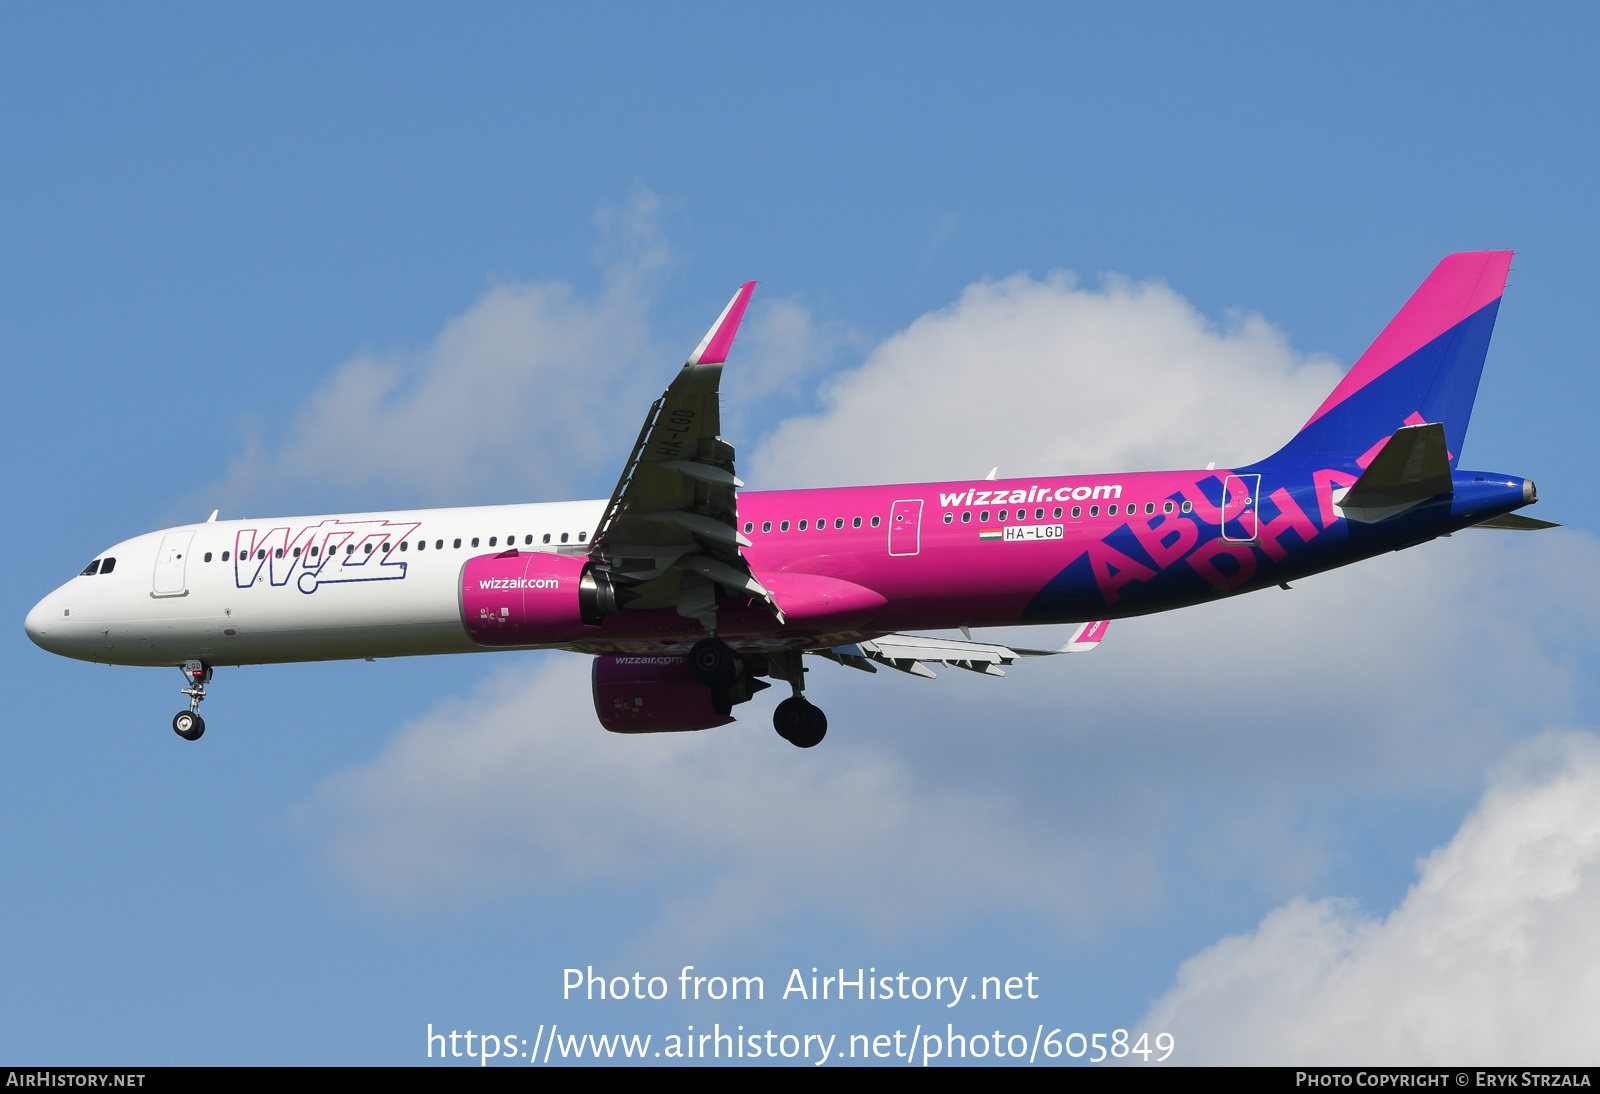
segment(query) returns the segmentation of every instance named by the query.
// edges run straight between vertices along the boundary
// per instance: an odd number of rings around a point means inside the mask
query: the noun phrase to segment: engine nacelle
[[[638,733],[698,730],[729,724],[734,718],[717,712],[711,689],[692,675],[685,655],[606,655],[596,657],[593,668],[593,695],[597,716],[606,730],[622,733]]]
[[[528,646],[568,641],[595,630],[605,616],[616,609],[616,597],[608,575],[582,556],[512,551],[469,559],[462,569],[460,602],[463,622],[472,640],[485,646]]]

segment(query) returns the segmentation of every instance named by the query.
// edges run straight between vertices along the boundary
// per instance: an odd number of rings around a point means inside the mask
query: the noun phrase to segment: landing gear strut
[[[200,704],[205,697],[205,687],[212,677],[212,669],[198,660],[190,659],[181,668],[190,686],[179,690],[190,697],[190,708],[174,716],[172,725],[175,733],[186,740],[192,741],[200,739],[205,730],[205,723],[198,713]]]
[[[827,720],[824,712],[803,697],[804,669],[799,651],[780,655],[774,654],[768,657],[772,674],[789,681],[793,695],[779,704],[774,713],[774,727],[781,737],[797,747],[812,748],[823,740],[827,731]]]

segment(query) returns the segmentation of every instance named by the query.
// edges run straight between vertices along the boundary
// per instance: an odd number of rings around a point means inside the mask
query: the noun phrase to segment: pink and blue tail
[[[1406,424],[1443,423],[1452,467],[1457,466],[1512,256],[1510,250],[1455,254],[1443,259],[1293,439],[1266,463],[1325,467],[1366,466],[1394,430]]]

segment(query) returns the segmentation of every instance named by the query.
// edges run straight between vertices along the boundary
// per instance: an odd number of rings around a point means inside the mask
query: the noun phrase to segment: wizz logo
[[[382,520],[345,522],[333,518],[295,531],[288,526],[265,530],[246,528],[237,532],[234,562],[236,586],[244,589],[256,584],[265,576],[272,586],[286,586],[292,579],[303,593],[312,594],[319,585],[345,582],[404,579],[408,565],[400,556],[400,545],[421,525],[417,523],[394,524]]]

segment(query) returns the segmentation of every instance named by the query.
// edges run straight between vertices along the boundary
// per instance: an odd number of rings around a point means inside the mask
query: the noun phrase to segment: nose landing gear
[[[174,716],[172,724],[175,733],[186,740],[192,741],[200,739],[205,730],[205,724],[198,712],[200,704],[205,697],[205,687],[212,677],[212,669],[198,660],[190,659],[181,668],[190,686],[179,690],[190,697],[190,708]]]

